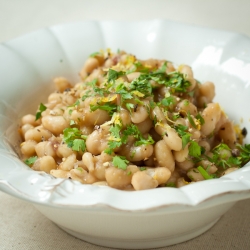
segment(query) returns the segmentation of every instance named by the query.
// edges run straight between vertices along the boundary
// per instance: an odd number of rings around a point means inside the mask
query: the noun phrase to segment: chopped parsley
[[[34,164],[38,157],[37,156],[33,156],[29,158],[24,161],[26,164],[30,166]]]
[[[142,74],[137,78],[133,80],[130,84],[130,90],[135,93],[140,97],[144,97],[152,95],[152,86],[147,76],[147,75]],[[139,95],[142,94],[141,96]],[[138,92],[135,92],[136,91]]]
[[[126,74],[124,73],[126,72],[120,71],[116,71],[112,69],[109,69],[108,74],[108,82],[113,82],[119,78],[120,77]]]
[[[67,145],[70,148],[75,151],[80,151],[84,152],[86,149],[86,145],[85,143],[87,136],[82,134],[80,130],[77,128],[65,128],[63,132],[63,140]]]
[[[161,103],[162,105],[167,107],[175,103],[175,100],[173,96],[168,96],[170,97],[165,97],[165,98],[161,100]]]
[[[205,122],[202,116],[200,115],[202,114],[198,114],[198,116],[197,114],[195,118],[196,118],[199,122],[202,126]]]
[[[116,155],[115,157],[114,155],[112,162],[114,166],[120,169],[126,170],[127,166],[129,162],[130,161],[126,160],[126,157],[122,156],[120,156]]]
[[[90,104],[90,110],[93,111],[94,111],[98,109],[107,111],[107,112],[111,115],[118,110],[116,109],[118,108],[116,104],[110,103],[98,103],[96,104]]]
[[[39,110],[36,114],[36,116],[35,120],[37,120],[41,118],[42,112],[43,112],[48,108],[42,103],[41,102],[39,106]]]
[[[202,175],[205,180],[212,179],[214,178],[201,166],[198,166],[197,169],[201,175]]]
[[[187,117],[189,122],[192,126],[192,127],[197,128],[197,126],[194,121],[191,115],[190,114],[189,110],[187,113]]]
[[[242,166],[246,164],[246,163],[250,161],[250,144],[241,145],[239,144],[238,143],[237,147],[240,151],[240,155],[237,157],[241,163],[240,162],[241,166]]]
[[[191,139],[191,134],[185,131],[188,130],[188,127],[180,124],[176,124],[178,125],[174,125],[174,128],[178,134],[182,139],[182,149],[186,148],[184,147],[191,141],[190,137]]]
[[[100,56],[102,54],[99,52],[95,52],[91,54],[90,53],[89,57],[93,57]]]
[[[201,148],[198,143],[194,141],[190,141],[189,151],[189,155],[193,157],[197,158],[201,156]]]

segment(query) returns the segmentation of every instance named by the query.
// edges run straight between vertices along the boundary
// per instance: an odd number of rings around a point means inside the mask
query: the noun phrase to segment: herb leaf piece
[[[39,120],[37,119],[41,118],[41,116],[42,112],[46,110],[48,108],[42,103],[40,103],[39,108],[39,110],[36,114],[36,119],[34,120]]]
[[[26,164],[30,166],[34,164],[38,157],[37,156],[33,156],[29,158],[24,161]]]
[[[197,169],[203,177],[204,179],[208,180],[209,179],[213,179],[213,178],[202,166],[198,166]]]
[[[72,148],[72,150],[78,151],[82,151],[84,152],[86,148],[85,139],[86,141],[86,136],[82,135],[81,131],[77,128],[65,128],[63,132],[63,140],[67,145],[68,147]]]
[[[120,169],[126,170],[127,166],[129,162],[124,156],[117,156],[117,155],[113,157],[113,161],[112,162],[114,166]]]
[[[189,155],[193,157],[197,158],[201,156],[201,148],[198,143],[194,141],[190,141],[189,151]]]

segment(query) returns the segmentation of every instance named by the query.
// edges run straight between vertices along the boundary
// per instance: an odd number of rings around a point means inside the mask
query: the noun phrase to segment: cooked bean
[[[211,103],[207,105],[207,107],[203,110],[202,114],[203,120],[204,118],[204,123],[201,127],[201,132],[206,136],[211,134],[214,130],[218,121],[219,121],[221,114],[221,109],[218,103]]]
[[[131,137],[129,142],[125,145],[121,146],[118,152],[122,155],[126,157],[129,161],[135,162],[145,160],[149,158],[153,153],[153,146],[151,145],[146,145],[144,144],[137,146],[134,145],[134,139]]]
[[[54,177],[61,178],[67,178],[69,173],[69,172],[65,170],[53,169],[50,171],[50,174],[54,176]]]
[[[235,146],[236,142],[236,135],[232,122],[228,121],[227,122],[223,124],[218,132],[219,136],[223,142],[227,144],[230,148],[233,148]]]
[[[35,146],[35,150],[38,157],[40,157],[48,155],[53,157],[54,158],[56,157],[56,153],[51,142],[47,141],[42,141],[44,142],[40,142]]]
[[[88,152],[90,152],[92,154],[97,155],[99,154],[107,148],[108,148],[108,137],[110,136],[109,131],[109,127],[104,127],[93,131],[88,137],[86,141],[86,145]]]
[[[97,156],[94,157],[95,163],[94,171],[94,175],[100,180],[105,180],[105,170],[111,165],[112,157],[112,156],[107,154],[103,152],[102,151],[101,155]]]
[[[67,89],[72,87],[72,86],[69,81],[65,78],[61,77],[58,77],[54,79],[54,83],[57,90],[62,93],[64,91]]]
[[[195,182],[204,180],[204,178],[199,171],[195,168],[192,168],[188,170],[187,175],[191,180],[191,181],[195,181]]]
[[[177,167],[185,171],[187,171],[193,167],[194,167],[194,162],[191,160],[187,159],[182,162],[176,162]]]
[[[123,189],[131,183],[132,176],[128,170],[125,171],[121,169],[119,169],[115,167],[110,167],[105,169],[105,177],[107,182],[109,186],[119,189]]]
[[[173,150],[178,151],[182,149],[182,140],[177,133],[174,128],[168,127],[170,128],[167,128],[164,136],[163,137],[163,138],[165,142],[171,150]]]
[[[165,142],[164,140],[159,140],[155,145],[155,156],[157,161],[159,165],[159,166],[168,168],[171,172],[173,172],[175,167],[175,163],[173,155],[170,148],[168,146]]]
[[[148,116],[148,114],[147,107],[143,105],[138,104],[134,104],[137,105],[135,109],[131,112],[131,120],[132,122],[138,124],[136,123],[140,123],[144,121],[145,121]]]
[[[153,177],[149,175],[144,171],[137,171],[132,177],[132,178],[131,182],[135,190],[143,190],[155,188],[158,186],[158,182]]]
[[[130,82],[131,82],[135,79],[139,77],[141,74],[140,72],[135,72],[128,74],[127,77],[129,81]]]
[[[77,162],[75,154],[72,154],[66,158],[63,158],[63,160],[61,163],[60,162],[59,169],[63,170],[68,171],[74,168],[74,164]]]
[[[82,168],[78,167],[80,168],[75,169],[71,169],[69,173],[69,176],[71,179],[79,181],[84,184],[92,184],[96,182],[97,181],[96,177],[92,174],[87,172],[87,171]]]
[[[44,140],[48,140],[52,135],[50,131],[47,130],[42,128],[43,127],[35,127],[30,129],[25,133],[24,137],[26,141],[31,140],[35,140],[33,141],[39,142]]]
[[[73,150],[70,148],[65,144],[61,144],[59,145],[58,146],[56,152],[57,156],[61,158],[66,158],[71,155],[74,154]]]
[[[36,122],[36,118],[35,115],[29,114],[22,117],[22,123],[23,125],[28,124],[33,125],[31,126],[36,126],[40,124],[37,120]]]
[[[67,120],[62,116],[55,116],[49,115],[42,118],[42,124],[44,127],[46,129],[53,133],[53,134],[58,135],[62,133],[65,128],[69,127],[69,121]]]
[[[37,144],[37,142],[33,140],[28,140],[24,142],[21,145],[21,151],[23,155],[29,157],[35,154],[35,147]]]
[[[173,153],[175,161],[180,162],[184,162],[188,157],[189,152],[188,148],[188,144],[184,149],[182,149],[179,151],[174,151]]]
[[[208,102],[212,102],[213,99],[215,95],[215,87],[214,83],[208,81],[204,83],[199,85],[199,91],[202,96],[206,97],[207,101]]]
[[[93,172],[95,168],[94,163],[94,158],[92,154],[88,152],[85,152],[82,157],[83,164],[86,166],[89,172]]]
[[[149,117],[147,118],[143,121],[144,122],[138,123],[136,125],[142,134],[148,133],[151,128],[153,126],[153,122],[152,121]]]
[[[51,173],[49,172],[53,169],[56,169],[57,167],[56,163],[53,157],[51,156],[43,156],[39,158],[35,161],[35,162],[32,167],[32,169],[39,171],[43,171],[47,173]]]

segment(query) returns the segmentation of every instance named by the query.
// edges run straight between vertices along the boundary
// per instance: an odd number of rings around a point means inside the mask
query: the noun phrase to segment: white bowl
[[[206,231],[217,222],[222,215],[238,201],[250,197],[250,164],[219,179],[209,180],[185,186],[179,189],[167,188],[132,192],[116,190],[108,187],[86,185],[70,180],[56,179],[47,174],[32,170],[19,160],[17,152],[20,141],[18,134],[18,118],[29,112],[34,112],[39,103],[43,101],[52,90],[51,81],[55,76],[63,76],[73,81],[79,80],[77,73],[90,53],[109,47],[115,51],[120,48],[134,54],[139,58],[144,59],[151,57],[167,59],[179,64],[184,63],[192,66],[196,78],[201,81],[210,80],[216,84],[216,99],[235,122],[250,131],[250,39],[242,35],[224,31],[196,27],[168,21],[156,20],[136,22],[97,22],[93,21],[60,25],[35,32],[0,45],[0,189],[9,194],[32,203],[38,210],[64,230],[75,236],[92,243],[115,248],[139,248],[143,249],[170,245],[182,242],[197,236]]]

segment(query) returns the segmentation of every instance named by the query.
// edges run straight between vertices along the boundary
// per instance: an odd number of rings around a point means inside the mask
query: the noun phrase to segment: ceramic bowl
[[[63,76],[74,82],[79,80],[78,73],[87,57],[93,52],[108,48],[113,50],[122,49],[134,54],[139,58],[144,59],[152,57],[166,59],[179,64],[185,63],[193,67],[195,77],[201,81],[211,80],[216,84],[216,99],[234,122],[250,131],[250,39],[240,34],[198,27],[162,20],[132,22],[92,21],[60,25],[28,34],[0,45],[0,190],[31,203],[43,214],[67,232],[86,241],[99,245],[117,248],[139,248],[143,249],[166,246],[182,242],[198,236],[214,225],[224,213],[240,200],[250,198],[250,164],[222,178],[204,181],[178,188],[163,188],[133,192],[116,190],[109,187],[86,185],[70,180],[56,179],[45,173],[33,171],[18,159],[18,149],[20,141],[18,134],[18,123],[21,116],[29,112],[35,112],[36,108],[52,90],[51,82],[54,77]],[[249,135],[245,142],[249,143]]]

